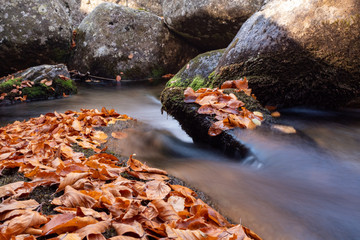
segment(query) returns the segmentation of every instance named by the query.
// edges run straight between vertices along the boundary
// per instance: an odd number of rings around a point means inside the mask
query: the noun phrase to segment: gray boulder
[[[71,29],[70,18],[63,4],[57,0],[50,1],[44,0],[18,0],[14,1],[0,0],[0,75],[5,75],[9,73],[35,65],[46,63],[52,64],[65,61],[70,53]]]
[[[266,1],[262,0],[185,0],[163,0],[163,12],[165,21],[169,28],[171,29],[204,50],[210,50],[224,48],[230,43],[242,25],[252,14],[260,9]]]
[[[164,74],[178,71],[184,64],[198,53],[196,49],[177,38],[167,29],[165,25],[159,17],[151,13],[132,9],[112,3],[102,3],[82,21],[78,29],[75,52],[71,62],[71,67],[83,72],[89,72],[94,75],[113,78],[117,75],[123,74],[123,79],[139,79],[151,77],[159,77]]]
[[[71,17],[73,28],[77,28],[83,19],[96,8],[99,4],[106,2],[115,3],[124,6],[139,10],[147,11],[155,14],[162,17],[162,3],[161,5],[162,0],[59,0],[64,3],[67,8],[68,13]]]
[[[360,86],[360,2],[356,0],[333,1],[319,0],[312,1],[300,0],[274,0],[264,6],[263,10],[256,13],[245,22],[233,41],[227,48],[217,67],[217,79],[215,86],[228,79],[235,79],[246,75],[250,86],[257,97],[263,104],[287,107],[300,105],[305,106],[335,107],[343,106],[349,101],[359,95]]]
[[[211,75],[214,70],[218,64],[218,62],[222,55],[225,49],[220,49],[218,50],[210,51],[199,55],[190,61],[167,83],[166,87],[191,87],[195,90],[204,87],[208,87],[208,83],[210,83],[211,79]]]

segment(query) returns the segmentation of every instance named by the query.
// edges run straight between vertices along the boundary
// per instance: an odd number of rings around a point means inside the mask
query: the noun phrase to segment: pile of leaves
[[[0,196],[3,200],[0,205],[0,239],[27,239],[59,239],[63,240],[106,239],[103,233],[114,231],[110,240],[156,239],[260,239],[256,234],[243,226],[230,224],[225,218],[201,200],[196,198],[196,193],[190,189],[183,186],[169,184],[166,171],[149,167],[131,156],[125,165],[116,157],[102,151],[101,146],[108,137],[105,133],[94,128],[132,119],[126,116],[104,108],[100,111],[84,109],[79,112],[51,113],[22,122],[17,121],[0,129],[0,170],[15,168],[31,181],[18,181],[0,187]],[[57,197],[50,200],[55,211],[47,216],[41,208],[45,203],[36,201],[32,199],[24,200],[34,189],[41,186],[46,187],[55,186]],[[86,158],[82,152],[75,152],[71,146],[75,145],[94,150],[96,154]]]
[[[226,81],[222,84],[221,89],[217,89],[203,88],[199,89],[195,92],[192,88],[188,87],[184,92],[186,103],[195,103],[202,106],[198,109],[198,114],[204,114],[215,115],[216,121],[211,126],[208,131],[209,136],[218,136],[222,131],[234,128],[236,127],[252,129],[256,128],[256,126],[260,126],[263,119],[263,114],[260,112],[251,112],[244,107],[245,104],[236,97],[233,93],[225,94],[223,90],[225,89],[234,88],[238,91],[242,91],[249,96],[251,95],[251,89],[249,89],[247,80],[245,79]],[[253,94],[252,97],[256,97]]]

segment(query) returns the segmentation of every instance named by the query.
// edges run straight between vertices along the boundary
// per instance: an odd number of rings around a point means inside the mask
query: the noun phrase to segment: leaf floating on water
[[[281,132],[288,134],[295,134],[297,132],[295,128],[291,126],[279,125],[274,125],[271,127]]]

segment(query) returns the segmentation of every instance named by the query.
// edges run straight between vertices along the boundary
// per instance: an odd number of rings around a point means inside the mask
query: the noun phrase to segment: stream
[[[279,123],[296,127],[304,137],[280,134],[267,129],[249,130],[235,130],[234,134],[250,149],[256,161],[247,161],[247,159],[230,159],[219,152],[202,146],[195,145],[175,120],[160,111],[161,107],[159,96],[163,86],[123,86],[119,84],[115,86],[89,85],[79,86],[79,94],[63,99],[33,102],[0,107],[0,126],[18,120],[23,120],[53,111],[63,112],[67,110],[78,110],[82,108],[114,108],[117,112],[128,115],[148,124],[152,129],[132,141],[126,154],[136,153],[138,159],[146,162],[153,167],[160,167],[210,196],[222,213],[236,223],[240,223],[252,229],[265,240],[300,239],[310,240],[315,239],[355,239],[360,239],[360,110],[350,110],[335,112],[296,108],[283,110]]]

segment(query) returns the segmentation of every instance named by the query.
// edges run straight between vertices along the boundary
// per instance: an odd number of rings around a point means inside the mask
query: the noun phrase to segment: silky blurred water
[[[181,129],[177,122],[165,114],[161,115],[161,105],[158,99],[162,86],[133,87],[115,86],[110,87],[98,86],[79,86],[79,94],[67,98],[48,101],[26,103],[10,106],[0,107],[0,124],[5,124],[13,121],[26,119],[54,111],[63,112],[69,109],[76,110],[83,108],[114,108],[117,112],[131,116],[150,125],[152,130],[144,132],[140,131],[128,140],[124,153],[129,154],[136,152],[138,158],[155,167],[161,167],[206,193],[214,199],[222,213],[237,223],[241,223],[249,227],[265,239],[360,239],[360,111],[344,111],[334,112],[303,109],[290,109],[283,111],[279,123],[295,127],[301,133],[297,135],[280,134],[269,129],[259,129],[255,131],[238,130],[234,133],[250,148],[256,161],[248,164],[241,159],[229,159],[216,150],[194,145],[191,140]]]

